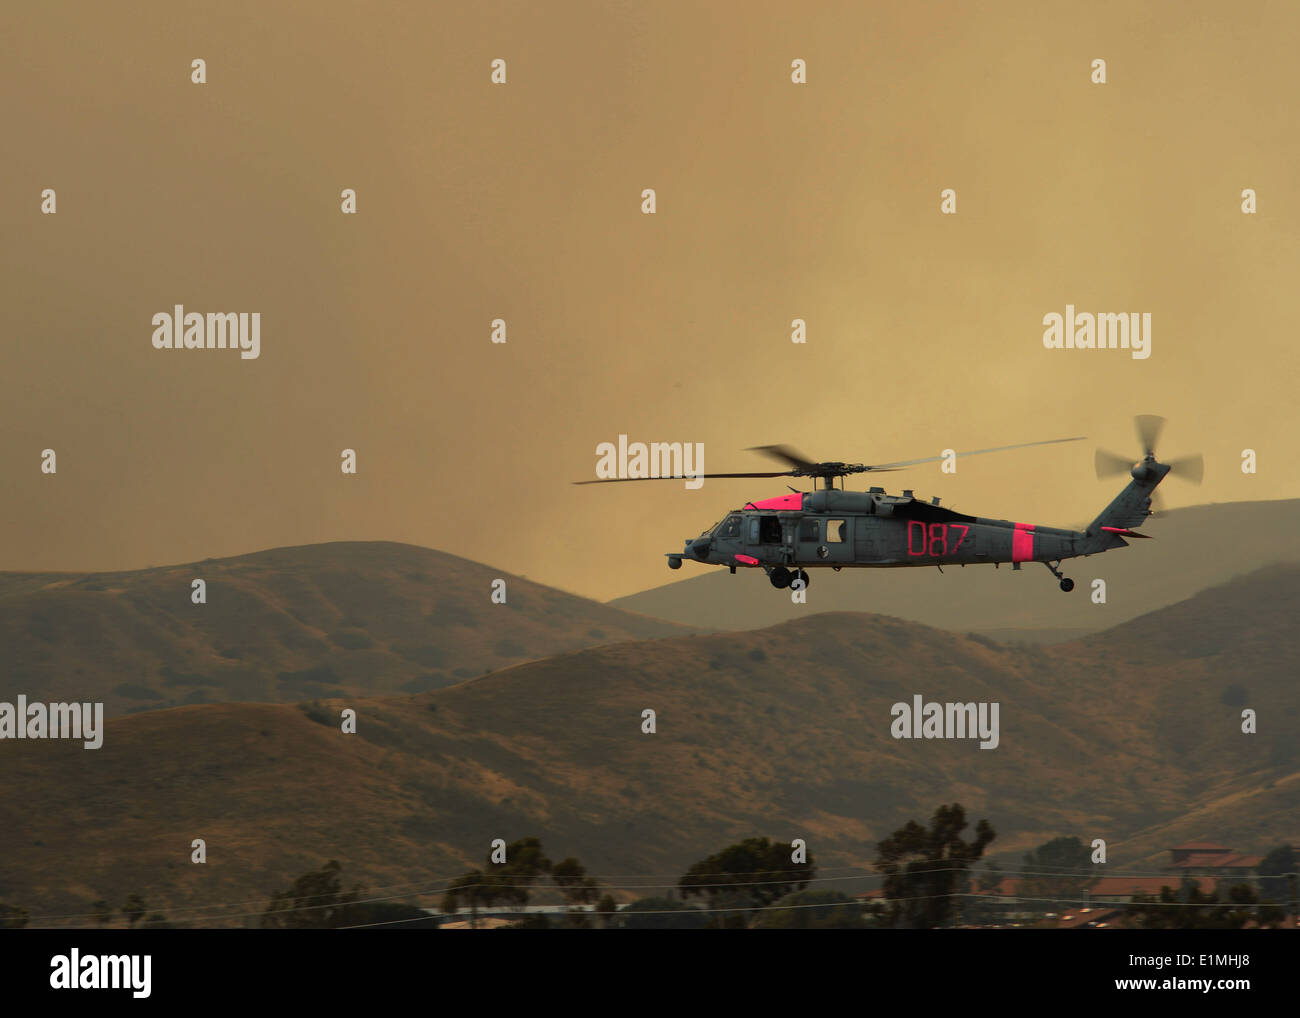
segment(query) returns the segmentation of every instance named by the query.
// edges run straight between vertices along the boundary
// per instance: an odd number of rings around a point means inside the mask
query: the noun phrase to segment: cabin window
[[[810,518],[806,518],[800,521],[799,530],[799,538],[801,542],[812,543],[817,543],[819,539],[820,520]]]
[[[761,517],[760,530],[760,544],[780,544],[782,540],[782,533],[780,520],[775,516]]]
[[[843,543],[847,541],[847,520],[828,520],[826,525],[827,537],[827,543]]]

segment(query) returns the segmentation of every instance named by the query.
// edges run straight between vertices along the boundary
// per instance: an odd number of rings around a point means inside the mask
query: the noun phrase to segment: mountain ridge
[[[878,840],[909,819],[925,820],[940,802],[960,801],[973,819],[988,817],[1000,834],[993,850],[1014,855],[1059,835],[1106,839],[1112,860],[1156,859],[1172,832],[1256,850],[1293,835],[1300,807],[1299,632],[1290,624],[1300,603],[1300,566],[1279,565],[1149,613],[1128,628],[1055,647],[1011,647],[883,616],[823,612],[749,633],[696,634],[575,649],[426,693],[290,704],[247,703],[187,706],[111,719],[100,751],[47,742],[5,745],[8,781],[0,791],[0,899],[48,916],[135,892],[163,911],[261,899],[331,857],[343,862],[347,878],[377,889],[400,885],[431,906],[448,878],[481,863],[491,839],[539,836],[549,852],[580,857],[593,874],[643,874],[619,885],[671,887],[688,865],[742,836],[804,837],[821,866],[864,873]],[[972,740],[898,740],[891,736],[891,706],[918,695],[931,702],[1000,702],[1000,746],[984,751]],[[1224,615],[1212,648],[1189,639],[1202,617]],[[1258,712],[1260,735],[1240,733],[1242,706]],[[207,840],[208,865],[188,862],[195,837]],[[343,709],[356,710],[356,735],[339,731]],[[656,733],[642,732],[644,710],[656,711]]]
[[[5,687],[35,699],[103,701],[109,715],[198,702],[238,701],[296,702],[314,697],[426,691],[523,659],[536,659],[581,646],[686,633],[690,628],[606,606],[458,556],[395,542],[335,542],[264,550],[234,557],[112,573],[0,573],[0,647],[8,664]],[[206,582],[206,604],[194,604],[191,595],[195,578]],[[496,580],[504,580],[505,604],[492,601]]]

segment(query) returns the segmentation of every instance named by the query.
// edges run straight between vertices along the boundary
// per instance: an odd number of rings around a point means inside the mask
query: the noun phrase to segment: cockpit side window
[[[728,540],[735,540],[739,538],[741,526],[741,517],[736,514],[727,518],[720,530],[719,535],[721,539]]]

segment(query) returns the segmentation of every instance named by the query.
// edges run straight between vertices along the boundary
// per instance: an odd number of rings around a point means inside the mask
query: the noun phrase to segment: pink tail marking
[[[1033,556],[1033,537],[1035,524],[1016,523],[1012,543],[1012,562],[1018,562],[1032,560]]]

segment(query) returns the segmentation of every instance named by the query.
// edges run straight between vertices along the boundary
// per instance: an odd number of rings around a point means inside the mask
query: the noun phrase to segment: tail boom
[[[1148,537],[1133,531],[1145,522],[1150,513],[1151,495],[1172,468],[1149,457],[1133,468],[1133,479],[1111,502],[1086,529],[1084,543],[1091,549],[1082,553],[1086,554],[1128,545],[1123,537]]]

